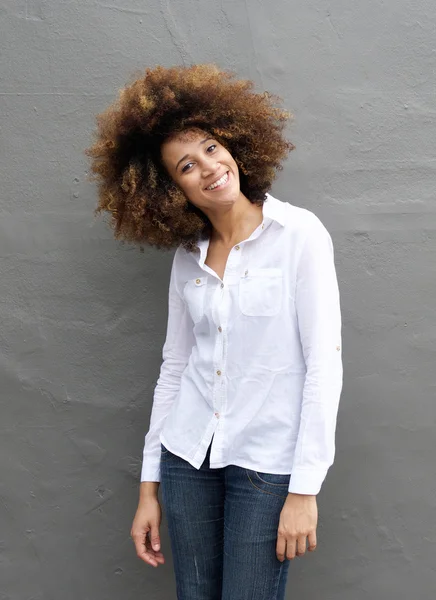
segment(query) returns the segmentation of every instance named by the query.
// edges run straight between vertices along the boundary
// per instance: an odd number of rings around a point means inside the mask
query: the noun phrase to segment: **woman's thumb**
[[[156,524],[151,526],[150,535],[150,539],[152,547],[154,551],[159,551],[160,549],[160,542],[159,529],[157,525]]]

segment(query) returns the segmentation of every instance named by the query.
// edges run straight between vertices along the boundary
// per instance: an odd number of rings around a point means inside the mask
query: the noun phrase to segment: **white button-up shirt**
[[[141,481],[160,481],[160,443],[198,469],[203,462],[211,441],[210,468],[220,468],[231,464],[263,473],[291,474],[289,492],[317,495],[334,457],[337,410],[342,386],[341,329],[340,303],[331,236],[321,222],[311,211],[280,201],[269,194],[263,206],[263,222],[248,238],[231,249],[222,280],[205,262],[209,240],[199,242],[200,251],[189,252],[179,247],[174,256],[170,280],[167,334],[163,350],[163,361],[155,390],[149,430],[145,438]]]

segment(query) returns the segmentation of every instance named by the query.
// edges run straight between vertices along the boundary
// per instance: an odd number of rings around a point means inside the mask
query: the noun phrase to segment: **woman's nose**
[[[208,158],[210,159],[205,159],[202,166],[202,171],[203,177],[207,177],[216,172],[219,170],[220,164],[215,158]]]

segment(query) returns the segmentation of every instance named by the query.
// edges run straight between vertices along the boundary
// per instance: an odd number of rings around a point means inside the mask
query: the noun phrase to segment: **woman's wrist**
[[[307,502],[305,503],[316,501],[316,495],[302,494],[295,493],[291,492],[289,492],[287,498],[287,500],[291,502],[295,500],[296,501],[300,500],[302,502]]]
[[[140,491],[139,493],[140,497],[140,501],[152,499],[157,499],[158,496],[159,482],[151,482],[145,481],[140,483]]]

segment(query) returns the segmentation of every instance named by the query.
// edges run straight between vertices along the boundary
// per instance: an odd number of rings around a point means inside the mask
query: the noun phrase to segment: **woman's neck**
[[[212,231],[210,241],[221,246],[229,248],[233,247],[237,243],[248,238],[255,229],[262,223],[263,217],[263,207],[252,203],[246,197],[241,194],[237,202],[233,205],[232,209],[223,214],[217,215],[208,215],[212,225]]]

